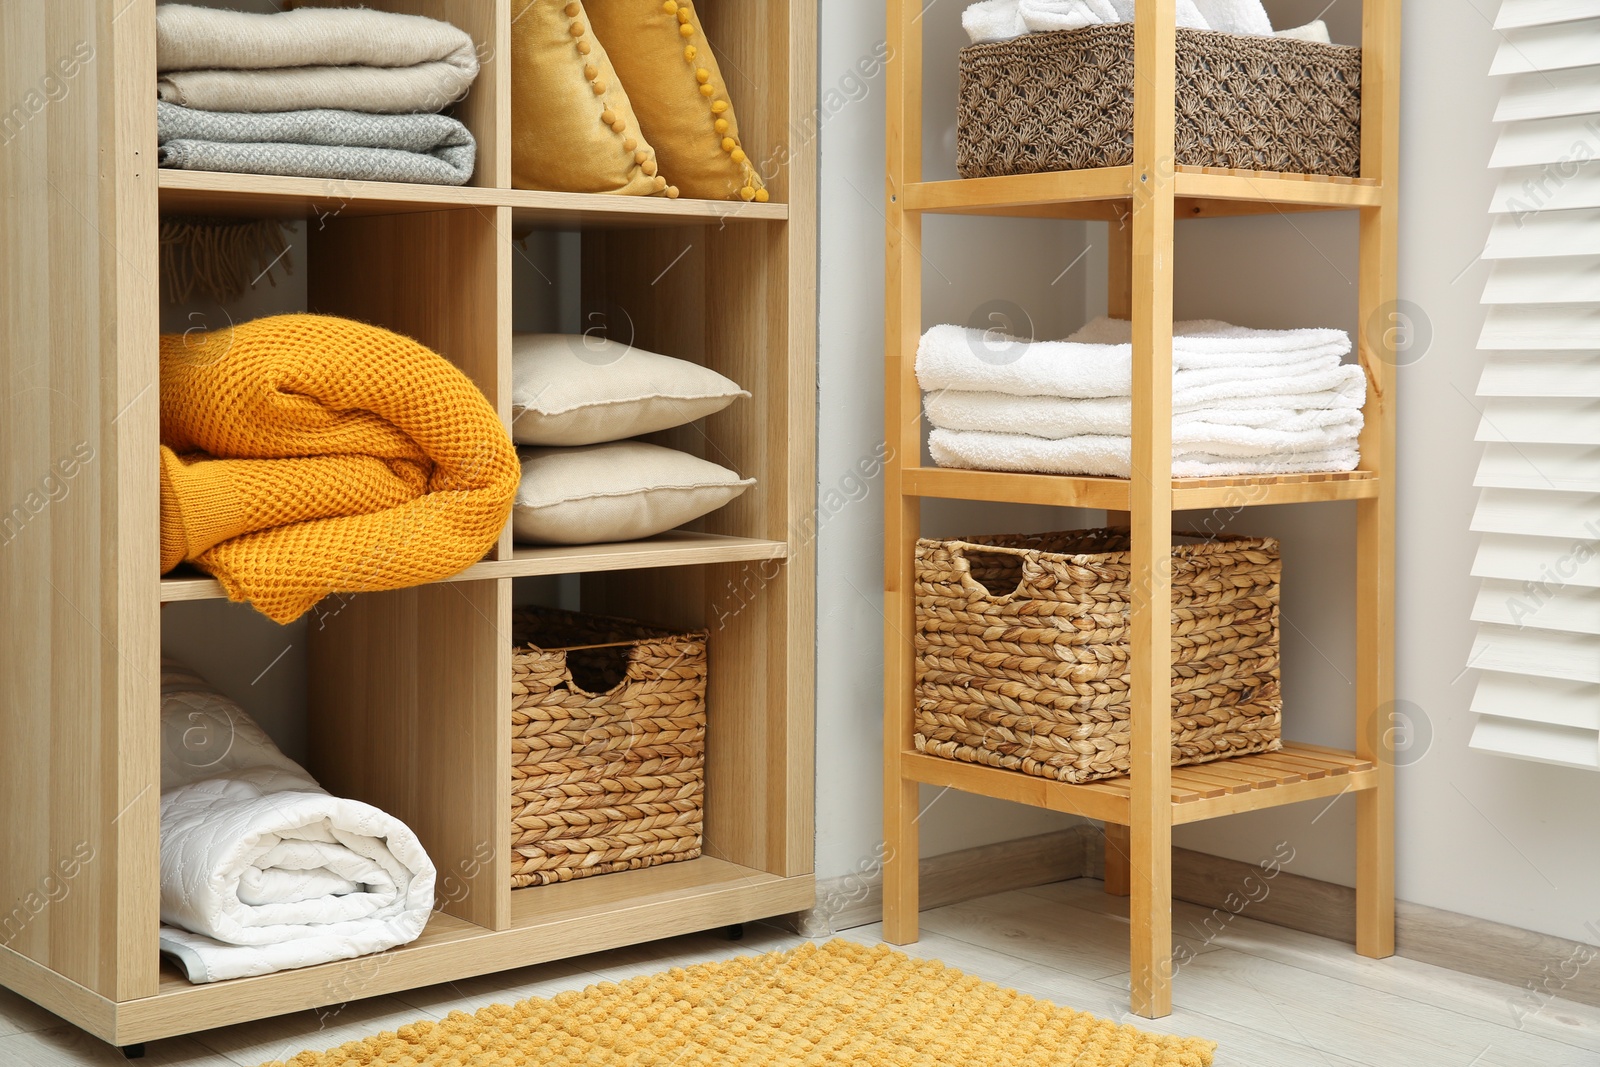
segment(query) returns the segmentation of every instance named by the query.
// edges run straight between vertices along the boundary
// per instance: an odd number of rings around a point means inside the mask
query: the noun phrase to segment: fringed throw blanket
[[[386,113],[437,112],[465,96],[480,69],[473,41],[464,31],[439,20],[360,8],[306,8],[271,14],[255,14],[164,3],[156,8],[158,92],[161,100],[188,107],[219,111],[283,111],[324,108]]]
[[[383,115],[326,109],[262,113],[213,112],[157,102],[159,165],[168,168],[335,179],[461,185],[473,176],[476,142],[465,126],[453,118],[436,114]]]
[[[499,416],[472,382],[444,358],[409,338],[366,324],[327,316],[289,315],[261,319],[221,331],[161,337],[161,573],[188,559],[217,578],[234,601],[246,601],[279,623],[293,621],[329,593],[393,589],[444,579],[480,560],[495,543],[508,518],[521,474],[517,456]]]

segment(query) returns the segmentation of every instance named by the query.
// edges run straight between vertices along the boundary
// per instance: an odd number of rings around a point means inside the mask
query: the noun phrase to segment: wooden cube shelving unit
[[[812,127],[816,90],[816,0],[703,0],[699,12],[728,72],[752,157],[774,160],[766,205],[520,191],[510,188],[510,32],[518,0],[364,0],[372,6],[448,20],[473,34],[484,65],[459,113],[479,142],[478,172],[467,188],[166,171],[156,169],[154,0],[27,0],[0,8],[0,100],[48,99],[0,145],[0,320],[5,331],[0,499],[24,507],[0,552],[0,588],[13,613],[0,656],[0,904],[21,908],[0,939],[0,983],[118,1046],[801,910],[813,904],[814,561],[807,537],[815,483],[815,149],[801,134]],[[556,548],[514,547],[508,530],[490,557],[446,583],[330,601],[310,627],[310,769],[330,791],[379,805],[415,828],[439,870],[442,902],[419,941],[379,956],[210,985],[192,985],[159,958],[159,656],[162,604],[223,596],[209,577],[158,574],[157,231],[161,213],[307,219],[307,310],[360,318],[415,337],[459,365],[510,420],[514,237],[533,228],[582,232],[584,299],[624,310],[636,345],[704,363],[750,389],[754,398],[673,435],[670,443],[760,479],[742,498],[690,529],[636,543]],[[510,889],[510,622],[515,578],[581,573],[584,608],[711,630],[705,852],[699,859],[538,888]],[[94,56],[44,98],[52,62],[83,44]],[[82,444],[93,451],[58,491],[38,483]],[[91,856],[63,883],[58,867],[76,849]]]

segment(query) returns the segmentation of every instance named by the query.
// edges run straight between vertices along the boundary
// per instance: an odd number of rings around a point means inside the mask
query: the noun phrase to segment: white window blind
[[[1482,415],[1475,438],[1485,447],[1475,480],[1481,494],[1470,527],[1482,537],[1471,572],[1481,583],[1471,618],[1480,625],[1469,663],[1481,672],[1471,707],[1478,717],[1471,743],[1473,748],[1536,761],[1600,770],[1600,0],[1504,0],[1495,26],[1503,38],[1490,72],[1501,77],[1502,97],[1494,119],[1502,125],[1489,165],[1501,172],[1490,208],[1493,222],[1483,257],[1494,264],[1481,300],[1487,309],[1479,346],[1488,356],[1478,390]]]

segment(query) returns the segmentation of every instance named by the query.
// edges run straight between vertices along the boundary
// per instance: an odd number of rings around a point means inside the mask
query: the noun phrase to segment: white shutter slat
[[[1478,669],[1545,678],[1553,678],[1600,685],[1600,642],[1590,635],[1485,624],[1481,626],[1468,665]]]
[[[1554,444],[1600,445],[1600,400],[1589,398],[1518,398],[1493,398],[1484,407],[1476,439],[1481,442],[1547,443]]]
[[[1600,449],[1584,446],[1519,443],[1490,443],[1486,447],[1473,483],[1480,488],[1524,489],[1587,493],[1600,493]]]
[[[1583,257],[1510,259],[1496,262],[1486,283],[1481,302],[1486,305],[1533,304],[1600,303],[1600,255]]]
[[[1600,210],[1592,209],[1565,210],[1543,210],[1525,215],[1502,215],[1494,218],[1482,259],[1493,260],[1544,257],[1600,255]]]
[[[1600,112],[1600,67],[1579,67],[1573,69],[1515,76],[1509,79],[1494,116],[1497,123],[1533,120]]]
[[[1518,582],[1493,579],[1482,582],[1471,616],[1473,621],[1507,626],[1520,629],[1529,628],[1585,635],[1600,635],[1600,591],[1570,585],[1536,584],[1530,587]],[[1596,654],[1600,657],[1600,642],[1596,642]],[[1552,565],[1559,557],[1552,553]]]
[[[1557,539],[1521,537],[1512,535],[1489,535],[1482,539],[1470,573],[1475,577],[1497,579],[1515,583],[1520,590],[1523,583],[1531,582],[1546,586],[1557,586],[1586,589],[1600,589],[1600,546],[1591,541],[1563,542]],[[1596,715],[1600,718],[1600,707],[1596,707]]]
[[[1600,770],[1600,745],[1594,732],[1535,721],[1508,719],[1480,714],[1468,746],[1479,751],[1537,762],[1586,770]]]
[[[1478,347],[1487,350],[1525,350],[1530,349],[1575,350],[1600,348],[1600,305],[1576,304],[1572,305],[1493,305],[1486,316]]]
[[[1486,672],[1482,675],[1471,704],[1471,711],[1511,719],[1530,719],[1535,717],[1562,726],[1600,732],[1600,686],[1565,680]]]
[[[1471,529],[1479,533],[1496,533],[1580,540],[1600,538],[1600,495],[1572,492],[1488,488],[1483,490],[1472,520]]]
[[[1493,353],[1487,361],[1477,388],[1478,397],[1551,396],[1577,396],[1600,397],[1600,353],[1580,351],[1556,352],[1520,351]]]
[[[1498,30],[1507,30],[1533,26],[1548,25],[1600,16],[1600,0],[1504,0],[1493,26]]]
[[[1569,161],[1519,167],[1506,170],[1499,179],[1490,209],[1490,214],[1513,214],[1525,219],[1539,212],[1600,207],[1600,150],[1600,145],[1596,145],[1595,159],[1584,161]]]
[[[1569,116],[1514,122],[1505,126],[1498,137],[1491,158],[1491,167],[1524,167],[1538,165],[1557,165],[1563,174],[1570,174],[1576,163],[1600,158],[1600,121],[1592,114],[1578,114]],[[1529,77],[1548,77],[1542,74]]]
[[[1491,66],[1490,75],[1495,76],[1557,70],[1596,64],[1593,42],[1600,33],[1600,19],[1573,20],[1555,25],[1541,25],[1505,30]]]

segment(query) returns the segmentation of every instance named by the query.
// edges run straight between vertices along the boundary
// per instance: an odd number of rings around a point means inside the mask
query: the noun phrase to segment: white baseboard
[[[1089,839],[1100,837],[1092,826],[1085,826],[924,858],[919,863],[921,907],[926,910],[997,893],[1081,877],[1087,868]],[[817,906],[793,917],[793,928],[804,937],[819,937],[882,920],[882,873],[877,860],[865,862],[859,873],[817,882]]]
[[[1523,990],[1527,1009],[1534,1012],[1554,997],[1600,1006],[1600,950],[1596,946],[1408,902],[1396,903],[1396,954],[1413,960],[1505,983]],[[920,864],[922,909],[926,910],[1007,891],[1076,878],[1103,876],[1103,836],[1097,824],[1087,823],[1060,831],[926,858]],[[1354,944],[1355,890],[1282,870],[1274,879],[1271,893],[1250,905],[1250,918]],[[880,921],[882,912],[882,872],[874,862],[863,864],[861,872],[817,883],[818,906],[793,916],[791,926],[804,936],[815,937]],[[1206,907],[1222,908],[1257,865],[1178,848],[1173,849],[1173,898]],[[1592,932],[1600,942],[1599,923]]]

